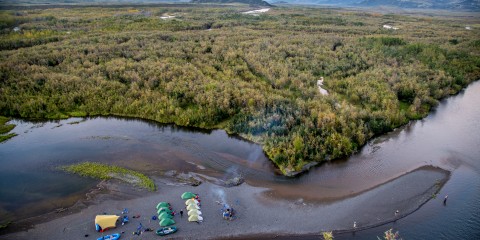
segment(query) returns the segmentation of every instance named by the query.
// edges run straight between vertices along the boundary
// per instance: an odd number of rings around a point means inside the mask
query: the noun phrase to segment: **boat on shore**
[[[96,239],[98,240],[116,240],[120,238],[121,234],[120,233],[116,233],[114,234],[103,236],[99,238]]]
[[[174,227],[167,227],[161,228],[156,231],[156,234],[160,236],[163,236],[175,233],[177,231],[177,227],[173,226]]]

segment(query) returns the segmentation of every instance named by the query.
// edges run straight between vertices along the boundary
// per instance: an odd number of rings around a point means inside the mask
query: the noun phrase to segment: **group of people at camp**
[[[234,212],[233,208],[228,208],[224,211],[223,212],[223,218],[226,220],[233,220]]]
[[[167,229],[167,226],[171,226],[177,223],[172,219],[177,214],[171,207],[170,203],[166,202],[159,202],[156,207],[157,211],[157,215],[152,216],[152,220],[159,220],[159,225],[165,228],[157,230],[157,234],[159,234],[158,231],[162,230],[164,234],[168,234],[172,233],[176,231],[176,227],[168,227],[171,229]],[[97,215],[95,219],[95,226],[97,231],[102,232],[110,228],[115,228],[118,221],[123,225],[129,222],[128,209],[124,209],[122,212],[123,217],[116,215],[106,215],[106,212],[102,215]],[[198,195],[190,192],[186,192],[180,197],[185,200],[185,203],[188,216],[188,221],[200,223],[202,220],[203,222],[202,212],[200,211],[201,201]],[[137,231],[133,232],[134,235],[140,235],[144,231],[154,231],[149,228],[144,228],[140,222],[138,228],[137,226]],[[181,217],[183,217],[183,208],[180,212]],[[137,215],[132,218],[137,218],[141,216]]]
[[[234,219],[235,211],[231,206],[225,203],[224,202],[222,209],[221,207],[221,211],[222,213],[223,219],[228,220],[232,220]],[[218,202],[219,204],[221,203],[219,202]]]

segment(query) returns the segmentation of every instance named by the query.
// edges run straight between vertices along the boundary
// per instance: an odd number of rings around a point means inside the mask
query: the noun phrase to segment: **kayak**
[[[157,235],[162,236],[174,233],[177,231],[177,227],[173,226],[174,227],[166,227],[158,229],[156,232]]]
[[[121,235],[118,233],[113,234],[104,236],[103,236],[97,239],[98,240],[115,240],[119,239]]]

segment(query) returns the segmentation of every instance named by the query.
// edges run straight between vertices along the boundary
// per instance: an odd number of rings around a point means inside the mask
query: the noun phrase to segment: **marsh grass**
[[[13,124],[5,124],[11,119],[1,116],[0,117],[0,143],[5,141],[17,135],[16,133],[12,133],[8,134],[7,133],[14,129],[15,125]]]
[[[146,189],[150,191],[156,191],[156,186],[152,179],[141,173],[121,167],[92,162],[86,162],[67,166],[63,166],[59,169],[82,176],[105,180],[112,179],[116,179],[138,186]]]
[[[10,124],[6,125],[1,125],[0,128],[0,134],[4,134],[7,133],[12,130],[15,126],[16,125]]]
[[[0,143],[8,140],[9,139],[14,137],[18,135],[15,133],[9,133],[11,134],[4,135],[0,135]]]
[[[6,124],[10,119],[6,117],[0,116],[0,134],[4,134],[7,133],[12,130],[15,126],[16,125],[10,124]]]

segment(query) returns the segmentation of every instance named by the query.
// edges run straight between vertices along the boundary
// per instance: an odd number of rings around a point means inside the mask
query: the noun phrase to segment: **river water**
[[[264,155],[260,146],[227,134],[222,130],[209,131],[198,129],[184,128],[141,120],[109,117],[85,118],[73,118],[59,121],[37,122],[13,120],[17,127],[13,130],[20,135],[0,145],[0,214],[2,218],[14,220],[37,215],[62,207],[69,207],[99,182],[94,180],[77,177],[58,170],[58,166],[87,161],[101,162],[127,167],[154,176],[172,170],[185,173],[189,172],[224,180],[241,174],[250,185],[270,188],[269,197],[287,199],[300,199],[307,202],[330,202],[355,196],[423,166],[436,166],[452,172],[450,179],[442,189],[437,198],[430,201],[413,214],[392,224],[358,232],[338,235],[335,239],[376,239],[385,229],[394,228],[406,239],[472,239],[480,234],[480,114],[480,82],[475,82],[459,94],[444,101],[425,119],[413,122],[390,133],[372,140],[357,154],[349,158],[323,164],[296,178],[288,178],[281,176],[272,164]],[[449,197],[447,205],[443,207],[442,200],[447,193]]]
[[[432,114],[423,120],[415,122],[396,133],[380,138],[389,139],[380,145],[378,151],[389,152],[390,157],[408,161],[439,166],[452,172],[450,179],[439,192],[438,197],[429,201],[417,211],[403,219],[377,228],[337,236],[336,239],[374,239],[387,229],[392,228],[398,231],[404,239],[480,239],[480,233],[480,86],[480,82],[476,81],[458,95],[444,100]],[[443,205],[443,198],[448,195],[447,205]]]

